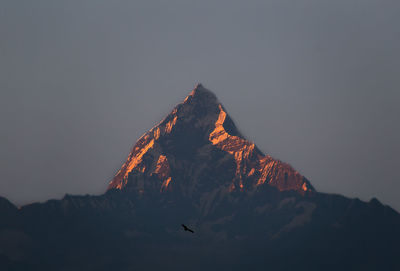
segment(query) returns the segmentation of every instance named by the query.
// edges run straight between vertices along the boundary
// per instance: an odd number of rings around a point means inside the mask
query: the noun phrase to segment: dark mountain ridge
[[[156,126],[140,138],[134,146],[126,161],[111,182],[106,193],[98,196],[76,196],[66,195],[63,199],[31,204],[17,208],[4,198],[0,198],[0,270],[240,270],[244,269],[261,270],[400,270],[398,259],[400,239],[400,215],[388,206],[384,206],[376,199],[366,202],[316,191],[308,180],[289,165],[262,153],[255,145],[244,138],[214,94],[198,84],[190,95]],[[194,230],[195,234],[184,232],[181,227],[182,223]]]

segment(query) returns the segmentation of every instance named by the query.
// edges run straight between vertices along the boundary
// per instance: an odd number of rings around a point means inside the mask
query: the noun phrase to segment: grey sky
[[[50,1],[2,1],[0,8],[0,194],[19,204],[61,197],[66,193],[79,194],[99,194],[105,190],[108,182],[123,162],[136,139],[153,126],[190,92],[197,82],[215,92],[243,133],[266,153],[291,164],[311,181],[317,190],[342,194],[367,200],[374,196],[400,210],[400,180],[397,168],[400,164],[400,106],[400,1],[322,1],[264,1]]]

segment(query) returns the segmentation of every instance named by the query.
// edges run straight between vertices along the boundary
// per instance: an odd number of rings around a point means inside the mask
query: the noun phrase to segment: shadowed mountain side
[[[381,267],[388,270],[399,267],[396,254],[400,235],[400,216],[390,208],[381,204],[376,199],[366,203],[356,199],[350,199],[340,196],[317,193],[306,198],[295,192],[280,192],[275,188],[266,186],[249,196],[242,193],[224,194],[216,204],[211,206],[207,214],[189,198],[179,197],[173,193],[165,193],[161,195],[135,195],[131,193],[112,190],[101,196],[66,196],[61,200],[54,200],[41,204],[34,204],[22,207],[17,213],[7,215],[1,210],[1,221],[8,221],[7,225],[1,224],[0,234],[1,242],[0,253],[4,257],[0,266],[28,268],[78,270],[92,269],[107,270],[112,267],[128,270],[135,267],[141,269],[154,270],[163,266],[168,270],[179,270],[190,267],[191,263],[202,263],[197,266],[192,266],[191,270],[240,270],[245,262],[255,270],[264,270],[266,266],[276,270],[320,270],[321,266],[328,270],[353,270],[359,268],[363,270],[376,270]],[[196,228],[196,235],[183,233],[180,223],[181,220],[187,221]]]

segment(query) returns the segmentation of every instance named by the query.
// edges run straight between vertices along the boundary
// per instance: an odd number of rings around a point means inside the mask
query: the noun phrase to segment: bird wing
[[[182,224],[180,225],[185,229],[183,230],[188,231],[192,233],[193,233],[195,232],[186,226],[187,225]]]

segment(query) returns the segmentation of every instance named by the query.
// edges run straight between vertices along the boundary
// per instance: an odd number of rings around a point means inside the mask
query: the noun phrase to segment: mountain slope
[[[217,187],[228,192],[239,190],[254,191],[259,185],[272,185],[281,191],[292,190],[302,194],[314,191],[309,181],[289,165],[264,154],[251,142],[245,139],[240,133],[222,105],[214,94],[199,84],[181,104],[177,105],[169,115],[156,126],[142,136],[133,147],[128,158],[109,185],[109,189],[129,190],[144,193],[158,191],[179,190],[185,193],[195,193],[204,182],[202,179],[206,178],[215,179],[207,184],[207,189],[213,189]],[[224,171],[222,179],[218,180],[221,171]]]
[[[63,199],[31,204],[17,208],[4,198],[0,198],[0,270],[230,270],[400,270],[398,258],[398,245],[400,241],[400,214],[374,199],[368,202],[317,192],[307,179],[288,165],[262,153],[255,145],[244,138],[213,93],[198,85],[189,96],[155,127],[143,135],[134,146],[127,160],[110,183],[107,192],[98,196],[74,196],[66,195]],[[194,235],[181,230],[182,222],[194,230]]]

